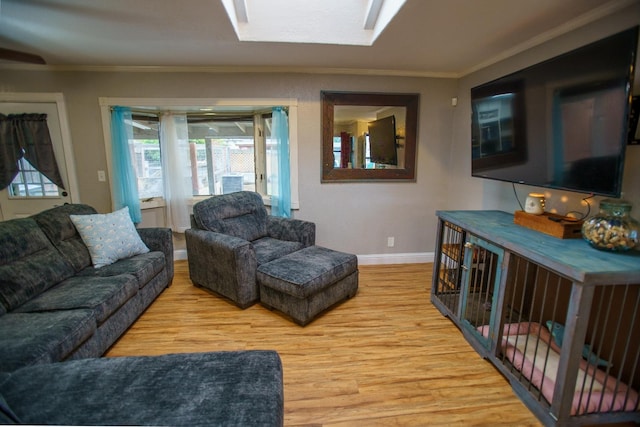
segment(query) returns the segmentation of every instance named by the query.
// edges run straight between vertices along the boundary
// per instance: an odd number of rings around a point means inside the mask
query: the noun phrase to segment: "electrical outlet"
[[[101,170],[100,170],[97,171],[98,177],[98,181],[103,182],[107,181],[106,180],[106,178],[105,171]]]
[[[393,237],[388,237],[387,239],[387,243],[388,247],[394,247],[395,242],[395,238]]]

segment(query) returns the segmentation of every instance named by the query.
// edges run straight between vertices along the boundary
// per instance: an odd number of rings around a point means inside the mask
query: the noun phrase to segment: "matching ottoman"
[[[306,325],[320,313],[339,302],[355,296],[358,286],[357,256],[317,246],[310,246],[260,266],[257,270],[257,279],[260,291],[260,302],[269,308],[275,309],[288,315],[297,323],[302,326]]]

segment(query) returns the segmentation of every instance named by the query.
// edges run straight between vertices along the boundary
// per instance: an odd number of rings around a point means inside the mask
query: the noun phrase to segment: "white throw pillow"
[[[99,268],[113,263],[120,259],[128,258],[135,255],[149,252],[148,248],[141,239],[130,217],[128,206],[112,213],[106,214],[74,215],[69,216],[89,251],[94,267]]]

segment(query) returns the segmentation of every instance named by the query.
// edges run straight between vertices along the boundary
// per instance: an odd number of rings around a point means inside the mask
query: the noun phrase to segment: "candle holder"
[[[544,194],[540,193],[529,193],[526,201],[524,210],[528,213],[536,215],[540,215],[544,213],[545,205],[545,198]]]

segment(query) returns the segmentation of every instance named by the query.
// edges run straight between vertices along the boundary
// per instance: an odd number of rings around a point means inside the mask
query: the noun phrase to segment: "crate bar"
[[[565,322],[565,330],[573,330],[574,334],[567,334],[564,338],[561,352],[551,408],[551,415],[561,423],[569,421],[578,373],[577,365],[580,361],[588,325],[588,317],[592,304],[594,292],[594,286],[583,286],[576,282],[572,282],[571,295]]]

